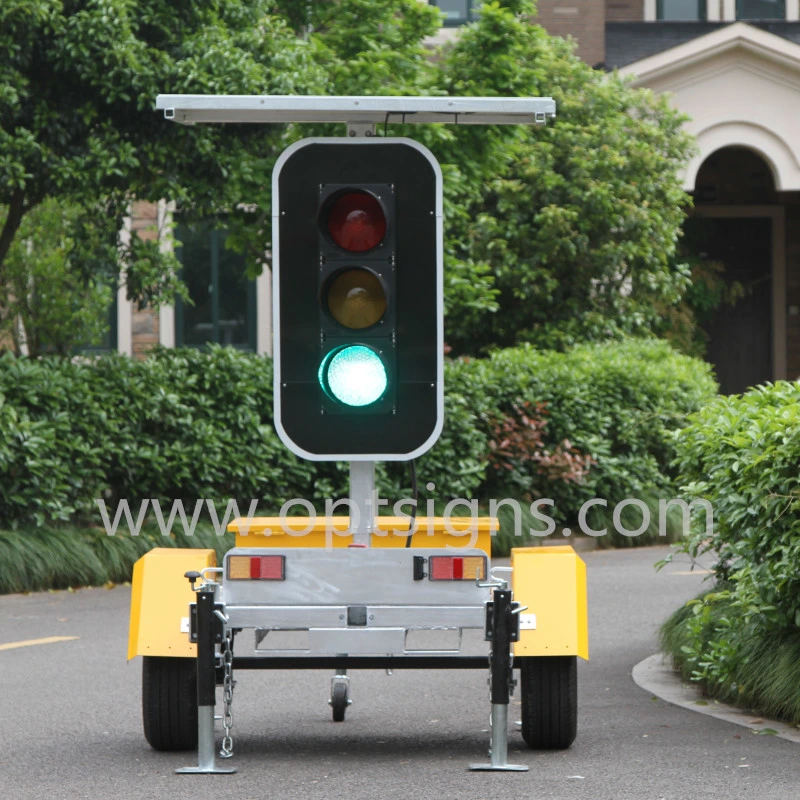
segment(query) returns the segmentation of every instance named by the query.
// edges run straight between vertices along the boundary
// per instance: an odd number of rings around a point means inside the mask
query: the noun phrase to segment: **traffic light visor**
[[[332,241],[339,247],[349,252],[365,252],[379,245],[386,233],[387,223],[385,214],[380,202],[374,195],[365,191],[353,190],[338,195],[326,208],[326,217],[323,223]]]
[[[341,325],[350,329],[364,329],[375,325],[383,316],[386,309],[386,294],[380,281],[374,273],[364,268],[352,268],[335,274],[327,285],[326,302],[329,313]]]
[[[332,351],[323,359],[319,372],[319,380],[323,388],[330,397],[346,406],[355,407],[362,407],[370,405],[380,399],[386,390],[388,382],[386,368],[380,356],[372,349],[363,345],[348,345]]]

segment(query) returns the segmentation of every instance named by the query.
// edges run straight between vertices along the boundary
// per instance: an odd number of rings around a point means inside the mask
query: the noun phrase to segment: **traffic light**
[[[283,152],[273,172],[273,306],[276,428],[282,440],[296,454],[312,460],[407,460],[427,451],[437,439],[443,422],[442,221],[441,171],[431,152],[413,140],[392,138],[326,139],[304,139]]]

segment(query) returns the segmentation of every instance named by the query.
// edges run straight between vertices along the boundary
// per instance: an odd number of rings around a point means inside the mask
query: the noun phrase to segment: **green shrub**
[[[741,612],[739,603],[730,594],[731,586],[723,586],[706,592],[677,610],[661,629],[661,648],[672,656],[674,664],[685,680],[699,683],[706,694],[717,699],[756,710],[760,714],[800,724],[800,629],[776,631],[755,623],[740,624],[738,618]]]
[[[719,581],[732,581],[746,619],[756,614],[762,622],[779,628],[800,627],[800,473],[800,382],[780,382],[758,387],[740,396],[720,397],[696,415],[689,426],[678,434],[678,464],[687,499],[705,498],[714,509],[713,536],[709,537],[701,520],[683,548],[692,554],[713,550],[719,558],[714,570]]]
[[[272,420],[272,361],[219,347],[207,350],[159,349],[142,362],[118,355],[78,362],[0,358],[0,524],[4,527],[69,519],[99,522],[95,500],[103,497],[112,513],[123,498],[133,506],[145,499],[158,499],[164,508],[177,499],[192,507],[196,499],[236,500],[243,512],[257,498],[260,514],[277,513],[286,499],[307,498],[322,512],[325,498],[346,496],[348,477],[346,464],[307,462],[294,457],[278,440]],[[450,498],[553,498],[555,519],[572,523],[583,500],[605,496],[611,508],[618,500],[670,489],[669,463],[674,456],[670,432],[715,389],[706,365],[675,353],[663,342],[643,341],[581,347],[566,353],[538,352],[528,347],[498,352],[486,360],[459,359],[446,364],[446,423],[438,444],[418,461],[421,509],[431,497],[439,513]],[[392,463],[379,466],[379,488],[391,502],[410,495],[408,465]]]
[[[453,364],[447,375],[448,385],[470,396],[476,424],[488,439],[488,422],[496,411],[509,415],[518,401],[547,404],[545,442],[551,450],[566,442],[595,460],[584,481],[549,481],[532,465],[515,479],[528,484],[530,496],[554,499],[551,516],[559,523],[574,525],[580,505],[594,497],[607,500],[607,509],[594,505],[586,521],[596,530],[608,528],[608,540],[621,545],[641,544],[658,537],[657,500],[673,497],[675,472],[671,464],[676,454],[673,431],[683,425],[687,416],[708,401],[717,390],[708,364],[677,353],[665,342],[657,340],[632,340],[620,343],[583,345],[563,353],[521,347],[497,352],[488,360],[464,359]],[[638,538],[616,534],[611,519],[613,506],[625,498],[640,498],[651,508],[651,527]],[[640,527],[641,514],[628,507],[621,520],[629,530]],[[493,487],[498,494],[511,487],[499,485]]]
[[[5,353],[0,360],[0,525],[5,526],[24,520],[40,524],[55,519],[66,520],[76,513],[87,509],[93,498],[104,488],[103,458],[92,446],[91,428],[99,421],[96,406],[91,396],[87,370],[71,362],[58,359],[43,361],[19,359]]]
[[[4,260],[0,285],[0,337],[13,341],[17,352],[23,340],[28,354],[56,353],[67,356],[77,348],[97,345],[108,331],[108,308],[112,300],[111,279],[104,283],[102,278],[87,279],[87,274],[79,268],[74,257],[79,244],[74,237],[75,226],[80,216],[80,208],[63,199],[46,198],[39,204],[33,203],[25,214]],[[0,223],[4,222],[4,208],[0,205]]]
[[[704,515],[698,511],[691,536],[682,542],[682,549],[694,557],[707,551],[717,554],[714,570],[717,587],[691,604],[691,612],[677,613],[664,630],[670,632],[664,641],[679,667],[719,696],[761,706],[769,694],[769,708],[794,708],[781,713],[800,721],[800,675],[795,668],[792,679],[780,678],[777,698],[765,690],[755,671],[743,668],[744,662],[766,664],[783,648],[796,654],[800,649],[800,477],[800,383],[780,382],[757,387],[740,396],[720,397],[696,414],[689,425],[675,436],[678,448],[677,464],[687,500],[706,499],[713,509],[713,532],[709,536]],[[683,637],[679,648],[675,650],[675,629]]]

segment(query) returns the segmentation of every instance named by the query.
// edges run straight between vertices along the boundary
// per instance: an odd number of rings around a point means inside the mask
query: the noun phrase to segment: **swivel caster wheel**
[[[332,679],[331,686],[331,697],[328,704],[332,707],[332,718],[334,722],[341,722],[345,720],[346,709],[352,702],[349,698],[349,680],[348,676],[338,675]]]

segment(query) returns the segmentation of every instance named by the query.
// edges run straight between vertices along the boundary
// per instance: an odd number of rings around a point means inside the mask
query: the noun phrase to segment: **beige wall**
[[[552,35],[575,38],[578,42],[577,54],[591,66],[602,63],[605,57],[605,5],[598,0],[539,0],[536,22],[541,25]]]
[[[646,86],[658,93],[668,93],[674,106],[690,116],[685,128],[697,138],[697,153],[685,172],[685,188],[694,189],[697,172],[709,155],[724,147],[734,145],[747,147],[760,154],[770,166],[776,189],[783,191],[800,191],[800,139],[797,135],[797,109],[800,105],[800,47],[796,44],[743,23],[736,23],[662,53],[624,67],[619,73],[634,76],[636,85]]]

